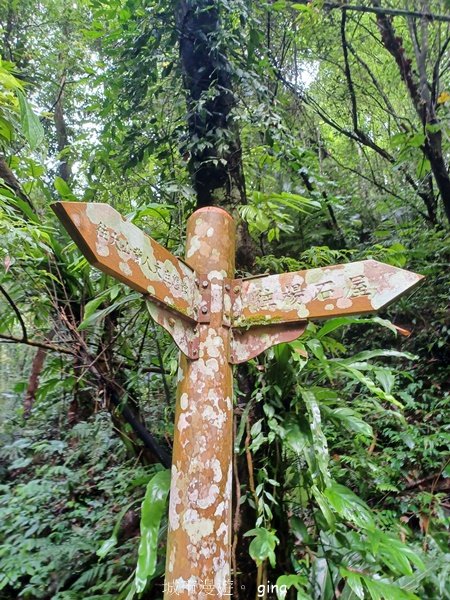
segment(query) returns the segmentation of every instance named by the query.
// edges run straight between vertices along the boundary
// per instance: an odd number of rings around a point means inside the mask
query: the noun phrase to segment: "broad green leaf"
[[[326,322],[319,330],[315,336],[319,339],[341,327],[353,324],[378,324],[389,329],[394,333],[397,334],[397,330],[390,321],[377,317],[367,318],[349,317],[339,317],[328,320]]]
[[[135,586],[138,593],[142,592],[145,588],[148,578],[154,574],[156,566],[157,555],[158,535],[160,527],[160,523],[165,509],[166,501],[170,486],[170,469],[158,472],[148,483],[144,500],[142,504],[141,513],[141,537],[138,552],[138,559],[135,576]]]
[[[361,579],[368,591],[372,600],[420,600],[419,597],[411,592],[404,590],[392,584],[373,579],[366,576],[361,576]]]
[[[65,180],[58,176],[56,176],[54,182],[55,188],[59,194],[63,199],[73,200],[76,201],[77,199],[72,192]]]
[[[137,293],[131,293],[112,304],[104,309],[97,311],[95,311],[83,320],[78,327],[78,330],[81,331],[96,323],[98,320],[102,319],[116,309],[125,304],[133,301],[143,297]]]
[[[250,544],[249,549],[250,555],[257,565],[261,565],[264,560],[268,559],[272,567],[275,567],[276,560],[274,550],[279,541],[274,532],[265,528],[260,527],[251,530],[245,533],[243,537],[249,537],[254,536],[254,538]]]
[[[350,571],[343,567],[341,567],[340,570],[341,575],[347,580],[349,586],[356,596],[362,600],[364,600],[364,589],[361,580],[361,576],[357,573]]]
[[[24,94],[18,88],[16,92],[19,102],[20,114],[22,129],[23,133],[29,144],[32,150],[36,149],[42,142],[44,138],[44,130],[39,119],[32,109]]]
[[[374,350],[364,351],[354,355],[348,359],[339,360],[339,362],[351,365],[355,363],[369,360],[373,358],[382,357],[387,357],[406,358],[409,360],[416,360],[418,359],[417,355],[414,355],[408,352],[402,352],[394,350],[388,350],[380,349],[378,350]]]
[[[288,590],[293,586],[297,591],[297,600],[310,600],[310,596],[307,595],[302,589],[302,587],[306,587],[308,584],[307,578],[303,575],[297,574],[293,574],[289,575],[283,575],[279,577],[276,582],[276,592],[278,600],[283,600],[286,598]]]
[[[367,437],[373,437],[373,432],[372,427],[365,421],[363,417],[351,409],[346,407],[331,408],[324,405],[322,405],[321,409],[330,419],[339,421],[346,429],[365,435]]]
[[[98,549],[96,553],[100,558],[104,558],[109,552],[112,548],[116,546],[118,541],[116,536],[113,536],[108,539],[104,541],[99,549]]]
[[[375,525],[371,511],[364,501],[355,494],[347,487],[332,481],[330,485],[323,493],[333,508],[341,517],[354,523],[363,529],[373,529]]]
[[[321,415],[319,405],[313,392],[309,390],[303,390],[301,393],[306,407],[310,426],[315,458],[318,468],[326,486],[330,478],[328,464],[329,466],[329,457],[327,440],[322,430],[321,421]]]
[[[296,453],[300,454],[304,451],[305,447],[310,445],[310,441],[306,433],[303,432],[298,425],[294,423],[291,423],[286,426],[286,435],[283,441],[288,447]]]
[[[292,516],[290,520],[290,525],[292,530],[297,538],[305,544],[309,544],[313,543],[313,539],[308,532],[307,528],[303,520],[296,516]]]
[[[101,295],[93,299],[86,303],[84,310],[84,317],[83,321],[86,320],[93,315],[96,310],[100,305],[104,301],[105,293],[102,293]]]

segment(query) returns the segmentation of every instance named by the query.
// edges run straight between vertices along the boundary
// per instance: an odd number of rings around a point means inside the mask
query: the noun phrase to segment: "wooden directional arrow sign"
[[[197,320],[200,298],[196,288],[193,269],[184,262],[177,258],[132,223],[126,220],[113,208],[107,204],[99,203],[59,202],[51,206],[79,248],[90,263],[106,273],[127,284],[132,288],[171,309],[193,322]]]
[[[233,325],[243,327],[264,323],[283,323],[309,319],[320,319],[346,315],[373,313],[387,305],[420,282],[423,277],[412,272],[372,260],[356,262],[276,275],[257,277],[243,280],[239,286],[241,292],[235,298],[232,309],[233,317]]]
[[[423,276],[371,260],[277,275],[262,276],[241,280],[234,279],[235,225],[230,215],[219,208],[209,207],[198,210],[189,218],[187,226],[186,262],[178,259],[108,205],[92,203],[58,202],[53,208],[87,259],[94,265],[145,295],[151,316],[170,333],[182,352],[179,366],[170,499],[165,594],[167,600],[174,594],[185,600],[203,595],[219,598],[231,596],[232,440],[233,436],[232,365],[248,360],[273,345],[295,339],[305,330],[308,319],[327,318],[347,314],[372,313],[385,306],[419,282]]]

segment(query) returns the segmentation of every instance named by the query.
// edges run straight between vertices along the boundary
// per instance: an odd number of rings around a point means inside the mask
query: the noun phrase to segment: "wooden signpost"
[[[208,207],[197,210],[187,222],[186,261],[177,258],[108,205],[95,203],[57,202],[52,207],[86,258],[95,266],[145,295],[151,316],[168,331],[181,351],[178,378],[168,529],[165,598],[175,595],[182,598],[226,597],[231,595],[232,436],[233,432],[232,365],[247,361],[273,345],[294,340],[305,331],[307,320],[376,312],[419,283],[421,275],[371,260],[282,274],[239,279],[234,279],[235,225],[231,216],[220,208]]]

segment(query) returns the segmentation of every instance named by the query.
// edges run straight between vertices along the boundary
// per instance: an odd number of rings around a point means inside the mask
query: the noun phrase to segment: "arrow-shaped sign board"
[[[372,313],[385,306],[419,282],[423,276],[371,260],[277,275],[262,276],[243,280],[234,279],[235,227],[232,217],[221,209],[213,207],[200,208],[188,219],[186,256],[189,264],[177,258],[106,204],[59,202],[53,208],[87,259],[94,265],[148,297],[151,316],[168,330],[182,351],[179,368],[170,496],[165,599],[170,600],[172,589],[181,599],[190,600],[206,581],[213,581],[215,598],[230,596],[231,560],[233,403],[232,398],[232,364],[246,361],[275,344],[293,340],[305,330],[307,319],[334,317],[347,314]]]
[[[373,260],[365,260],[356,262],[289,273],[245,279],[236,287],[240,292],[234,299],[232,310],[234,326],[247,327],[254,325],[281,323],[310,319],[321,319],[344,315],[373,313],[386,306],[422,280],[424,276]]]
[[[125,219],[111,206],[101,203],[59,202],[51,206],[88,261],[99,269],[192,321],[196,321],[200,299],[196,285],[193,269],[176,257],[137,227]]]

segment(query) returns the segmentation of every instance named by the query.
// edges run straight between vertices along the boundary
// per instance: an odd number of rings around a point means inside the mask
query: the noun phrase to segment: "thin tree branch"
[[[10,335],[4,334],[0,334],[0,340],[4,340],[6,344],[7,343],[17,343],[39,348],[47,349],[56,352],[69,355],[76,356],[76,352],[63,347],[48,343],[34,340],[19,338]]]
[[[357,12],[406,17],[409,17],[419,19],[426,19],[430,21],[450,22],[450,16],[443,15],[432,13],[428,13],[417,11],[412,11],[400,9],[387,8],[379,6],[377,7],[372,7],[329,2],[324,2],[323,7],[324,9],[329,11],[334,9],[349,10]]]
[[[341,21],[341,37],[344,60],[344,69],[351,102],[351,112],[353,127],[354,131],[359,135],[358,116],[356,97],[352,79],[348,55],[348,48],[346,40],[346,35],[345,31],[346,25],[347,14],[346,10],[342,10]]]
[[[27,330],[22,316],[17,306],[12,298],[2,285],[0,285],[0,291],[6,299],[9,304],[12,308],[18,319],[22,330],[22,341],[26,343],[28,338]]]

